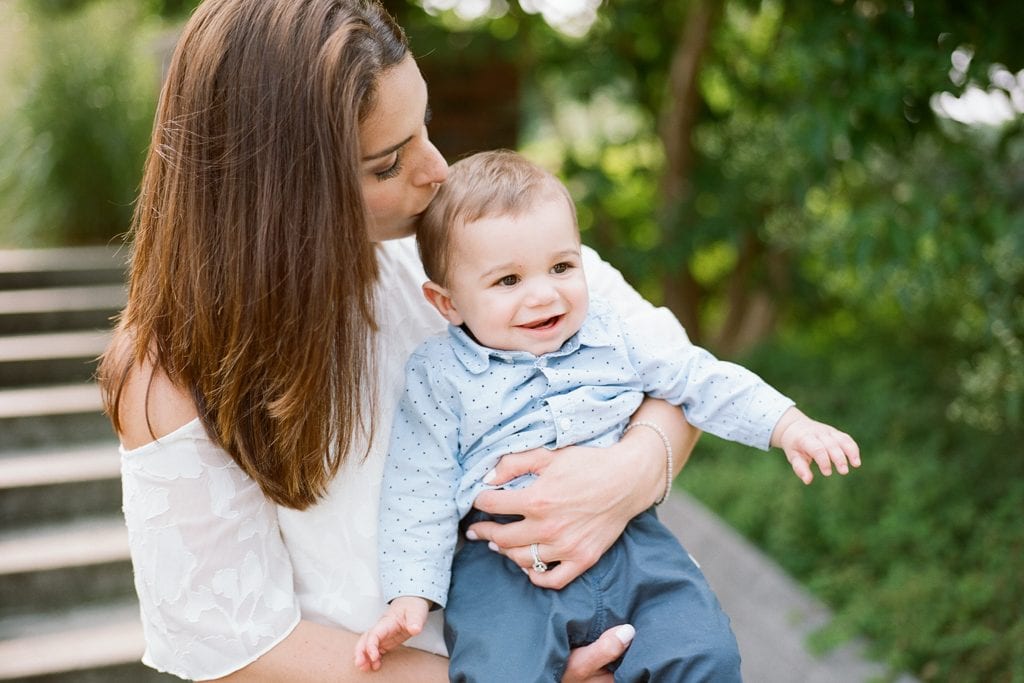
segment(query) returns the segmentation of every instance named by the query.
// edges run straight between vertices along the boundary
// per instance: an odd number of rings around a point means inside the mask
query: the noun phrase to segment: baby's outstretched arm
[[[810,484],[813,479],[810,463],[815,462],[824,476],[831,476],[833,464],[840,474],[847,474],[850,466],[857,468],[861,465],[859,448],[854,440],[848,435],[826,424],[813,420],[793,406],[783,414],[774,428],[771,438],[771,445],[782,448],[796,475],[806,484]]]
[[[354,663],[360,670],[367,671],[380,669],[383,655],[402,644],[409,638],[420,633],[424,626],[430,605],[429,601],[421,597],[403,596],[394,599],[377,623],[360,637],[356,645]]]

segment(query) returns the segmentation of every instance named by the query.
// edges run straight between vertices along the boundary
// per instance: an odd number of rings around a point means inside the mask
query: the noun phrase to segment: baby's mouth
[[[557,315],[552,317],[528,324],[522,325],[522,327],[533,330],[543,330],[555,326],[563,315]]]

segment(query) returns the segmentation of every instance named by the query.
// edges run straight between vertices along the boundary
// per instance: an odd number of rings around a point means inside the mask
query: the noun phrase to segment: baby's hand
[[[815,462],[824,476],[831,476],[833,464],[840,474],[847,474],[850,466],[859,468],[861,464],[858,446],[850,436],[828,425],[811,419],[794,407],[786,411],[780,419],[772,434],[772,445],[782,448],[796,475],[806,484],[810,484],[813,479],[810,463]]]
[[[403,596],[393,600],[385,613],[373,627],[362,635],[356,645],[354,662],[356,667],[363,671],[380,670],[383,655],[422,631],[429,609],[429,601],[419,597]]]

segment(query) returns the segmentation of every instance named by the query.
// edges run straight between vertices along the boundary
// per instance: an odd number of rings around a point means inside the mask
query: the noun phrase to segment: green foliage
[[[1024,67],[1024,44],[1000,28],[1024,22],[1024,9],[1000,3],[986,16],[953,2],[916,5],[873,2],[796,3],[777,1],[727,3],[702,62],[699,80],[702,107],[692,137],[694,160],[682,203],[666,203],[658,189],[665,162],[657,127],[665,105],[668,64],[694,2],[637,0],[607,6],[586,43],[567,42],[534,29],[540,58],[534,71],[534,115],[543,121],[530,127],[527,151],[559,165],[578,201],[584,238],[604,252],[654,301],[672,301],[671,281],[684,271],[697,286],[699,324],[693,332],[702,343],[732,348],[711,333],[735,306],[736,292],[760,292],[774,303],[778,319],[795,323],[840,309],[881,335],[891,331],[910,347],[939,336],[957,367],[957,387],[942,412],[945,417],[993,432],[1024,423],[1024,326],[1024,117],[1001,126],[967,127],[940,116],[931,103],[938,92],[961,93],[971,84],[997,91],[995,73]],[[951,68],[954,49],[973,56],[968,65]],[[747,271],[743,251],[758,255]]]
[[[75,14],[92,3],[100,2],[104,0],[32,0],[32,10],[40,16],[48,19]],[[148,13],[155,13],[165,17],[181,17],[188,13],[198,4],[198,0],[138,0],[134,4],[136,8]]]
[[[34,7],[16,18],[24,23],[27,50],[5,56],[19,83],[0,111],[0,243],[10,246],[103,242],[127,229],[151,125],[159,78],[153,30],[147,30],[138,13],[138,4],[125,0],[96,0],[58,12],[47,6]]]
[[[816,229],[804,236],[811,255],[805,262],[805,273],[858,318],[865,327],[898,336],[904,344],[943,343],[951,352],[958,388],[944,411],[948,417],[994,433],[1024,426],[1024,347],[1024,177],[1015,171],[1024,163],[1024,139],[1014,132],[1000,137],[1000,145],[968,144],[968,131],[960,131],[966,138],[958,144],[944,144],[937,133],[920,134],[898,162],[888,150],[877,149],[865,157],[864,167],[852,162],[831,178],[830,185],[810,192],[808,211],[818,218]]]
[[[746,363],[790,394],[811,414],[839,425],[855,436],[861,446],[864,466],[844,478],[818,476],[809,488],[798,481],[779,452],[765,455],[710,437],[704,439],[682,478],[683,485],[765,549],[835,609],[836,619],[816,639],[819,644],[833,644],[857,633],[870,637],[876,654],[898,671],[911,671],[924,680],[1013,681],[1024,679],[1024,623],[1019,615],[1024,593],[1024,528],[1019,521],[1024,506],[1024,460],[1019,455],[1020,429],[997,436],[943,420],[945,400],[943,388],[955,383],[955,369],[943,365],[940,349],[898,350],[879,337],[859,334],[837,340],[828,326],[826,339],[788,338],[760,349]]]

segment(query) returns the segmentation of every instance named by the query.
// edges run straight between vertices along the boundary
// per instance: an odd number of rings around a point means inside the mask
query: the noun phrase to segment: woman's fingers
[[[539,559],[542,567],[555,563],[558,559],[558,553],[553,547],[540,543],[536,544],[536,559],[534,555],[533,545],[504,548],[491,541],[489,546],[492,551],[499,552],[507,557],[520,567],[532,570],[535,566],[535,560]]]
[[[491,521],[483,521],[472,524],[466,531],[467,538],[471,540],[479,540],[492,541],[502,548],[527,548],[533,543],[547,543],[553,539],[557,539],[562,528],[555,522],[544,523],[528,518],[517,521],[502,523]]]
[[[592,566],[615,541],[635,512],[625,486],[621,453],[608,449],[574,446],[561,449],[556,456],[545,448],[511,455],[512,463],[501,476],[524,471],[534,472],[538,477],[528,486],[520,489],[482,491],[475,500],[474,506],[489,514],[520,515],[522,520],[503,524],[476,523],[467,530],[468,539],[492,541],[504,550],[517,549],[520,566],[528,566],[525,556],[533,542],[552,547],[552,559],[564,562],[557,578],[571,570],[578,574]],[[559,578],[559,583],[565,584],[569,579]],[[497,475],[491,481],[501,480]]]
[[[536,586],[553,589],[562,589],[590,566],[581,566],[575,562],[558,560],[559,554],[554,547],[541,544],[537,544],[537,556],[540,560],[543,568],[536,566],[532,545],[503,548],[493,541],[487,541],[489,549],[493,552],[503,555],[522,569]],[[481,525],[490,524],[482,522]]]
[[[519,489],[485,490],[478,494],[474,502],[474,507],[487,513],[497,515],[521,514],[526,508],[527,502],[531,496],[528,487]]]
[[[486,483],[499,486],[525,474],[541,472],[550,462],[554,454],[552,450],[545,448],[538,448],[516,453],[507,454],[500,459],[494,469],[485,478]]]
[[[590,567],[592,563],[586,564],[570,560],[559,560],[559,553],[551,546],[537,545],[537,554],[544,567],[543,571],[535,565],[532,546],[528,547],[519,547],[503,548],[492,542],[488,542],[488,546],[492,551],[503,555],[522,569],[532,583],[539,587],[559,590],[564,587]]]
[[[635,635],[635,630],[630,624],[624,624],[607,630],[592,644],[572,650],[567,661],[566,669],[561,683],[598,683],[611,682],[613,678],[606,668],[624,653]]]
[[[528,577],[535,586],[548,589],[559,590],[565,587],[581,574],[586,568],[582,568],[576,563],[569,561],[560,562],[555,566],[542,573],[531,569],[527,570]]]

